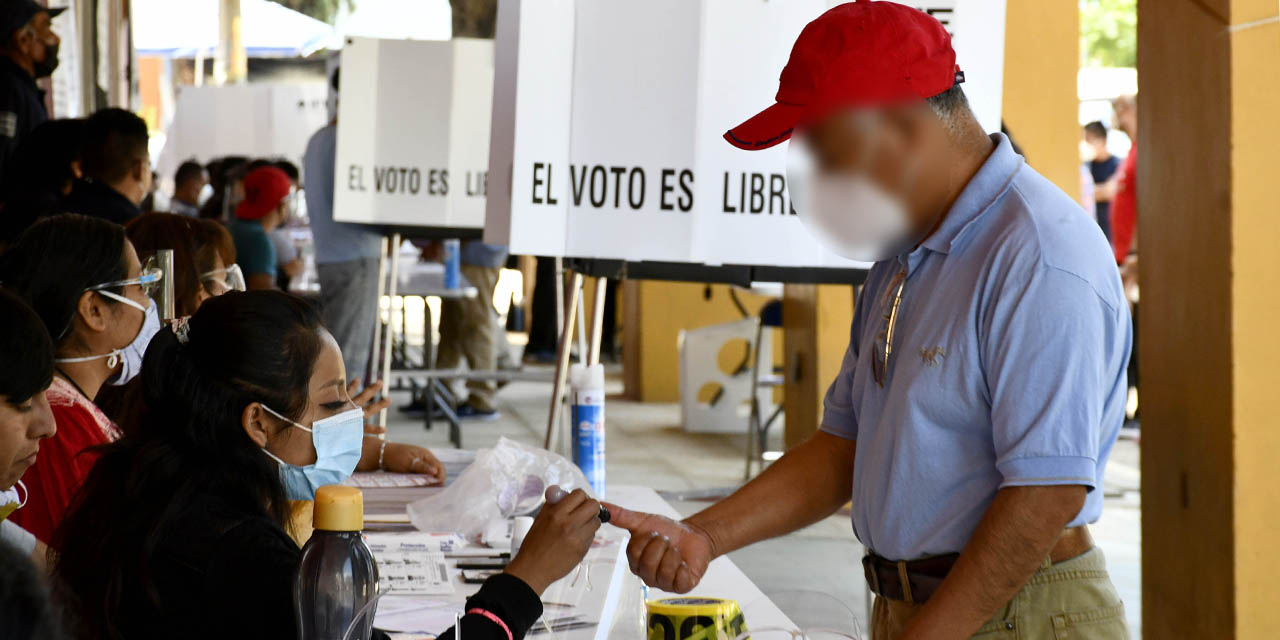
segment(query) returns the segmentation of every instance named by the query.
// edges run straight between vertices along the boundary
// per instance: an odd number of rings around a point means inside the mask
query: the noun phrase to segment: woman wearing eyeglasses
[[[55,374],[47,395],[58,431],[43,444],[38,461],[21,478],[30,494],[26,505],[10,518],[46,544],[50,542],[71,501],[92,467],[97,455],[88,449],[119,439],[120,431],[93,403],[103,386],[125,384],[139,373],[145,348],[160,326],[157,310],[147,293],[161,280],[158,270],[144,269],[121,226],[98,219],[71,214],[46,218],[25,231],[5,255],[0,266],[0,282],[26,299],[40,318],[54,341]]]

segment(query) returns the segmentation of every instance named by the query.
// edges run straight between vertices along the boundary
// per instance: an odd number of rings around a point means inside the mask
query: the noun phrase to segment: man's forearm
[[[767,468],[761,475],[727,498],[687,519],[688,523],[706,532],[711,539],[717,556],[759,541],[785,534],[825,518],[849,501],[851,495],[855,442],[822,432],[818,433]]]
[[[1086,491],[1084,486],[1052,486],[1048,487],[1009,487],[999,491],[947,578],[913,620],[904,637],[912,639],[968,638],[1015,595],[1043,563],[1065,527],[1083,507]]]

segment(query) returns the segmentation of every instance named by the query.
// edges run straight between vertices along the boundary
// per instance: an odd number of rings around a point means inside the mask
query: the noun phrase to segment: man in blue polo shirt
[[[1103,470],[1124,416],[1125,372],[1131,337],[1127,305],[1103,234],[1073,200],[1024,163],[1003,134],[986,135],[967,106],[949,36],[936,19],[894,2],[858,2],[839,5],[808,25],[795,44],[775,104],[725,135],[744,150],[769,147],[792,137],[789,183],[801,219],[836,252],[875,263],[859,298],[841,371],[827,393],[821,431],[730,497],[680,523],[611,506],[612,522],[632,532],[628,553],[633,570],[651,585],[683,593],[696,586],[714,556],[812,524],[851,501],[854,532],[869,550],[861,569],[877,597],[871,623],[873,638],[1127,638],[1123,608],[1086,527],[1101,515]]]

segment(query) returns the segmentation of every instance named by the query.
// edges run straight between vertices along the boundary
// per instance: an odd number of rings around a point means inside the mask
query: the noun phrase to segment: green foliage
[[[1091,67],[1136,67],[1136,0],[1079,0],[1081,65]]]
[[[348,11],[354,10],[355,0],[272,0],[296,11],[325,22],[332,23],[338,13],[340,6],[345,4]]]

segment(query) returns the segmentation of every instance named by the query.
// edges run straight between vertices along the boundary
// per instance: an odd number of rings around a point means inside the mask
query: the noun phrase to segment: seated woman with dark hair
[[[92,466],[96,455],[89,449],[116,440],[121,432],[93,403],[102,386],[125,384],[139,372],[145,347],[160,326],[156,308],[147,293],[160,279],[159,272],[144,270],[122,227],[104,220],[69,214],[43,219],[24,232],[5,255],[0,270],[0,283],[22,296],[41,319],[55,346],[55,376],[46,396],[57,424],[57,433],[45,442],[39,458],[21,478],[29,492],[26,506],[10,518],[47,544]]]
[[[66,594],[82,638],[171,638],[178,629],[185,637],[226,639],[235,637],[296,638],[292,589],[301,551],[288,534],[288,500],[311,499],[317,486],[341,482],[357,466],[363,438],[360,412],[347,396],[342,356],[311,305],[286,294],[267,291],[231,294],[206,301],[185,326],[161,331],[147,352],[142,374],[148,409],[137,431],[105,449],[58,537],[60,553],[54,572],[61,592]],[[465,625],[469,638],[521,638],[541,613],[539,593],[582,561],[598,527],[599,504],[578,492],[544,509],[506,573],[492,578],[468,604]]]
[[[0,334],[0,384],[0,542],[8,543],[43,566],[45,561],[46,546],[8,517],[24,505],[29,495],[21,480],[24,473],[35,461],[42,442],[55,434],[55,422],[45,393],[52,380],[53,358],[51,342],[39,317],[15,294],[0,287],[0,326],[6,327]]]
[[[149,213],[134,219],[126,225],[126,232],[141,256],[148,257],[163,249],[173,250],[175,314],[178,318],[192,316],[207,299],[234,290],[235,275],[234,252],[229,235],[218,222],[165,213]],[[428,449],[414,445],[371,440],[367,442],[358,471],[382,470],[431,475],[441,484],[445,479],[445,468]],[[136,391],[118,392],[107,390],[98,404],[127,431],[138,421],[135,415],[145,403]],[[372,399],[381,389],[381,383],[363,389],[360,380],[354,378],[347,387],[353,401],[371,417],[390,404],[389,399],[376,402]],[[229,250],[232,263],[223,261]],[[383,430],[370,428],[371,433]]]
[[[8,518],[25,500],[20,479],[26,469],[35,461],[42,442],[54,434],[54,421],[45,395],[53,374],[52,346],[41,321],[19,297],[4,289],[0,289],[0,338],[0,410],[0,637],[15,640],[62,640],[60,617],[51,603],[44,575],[46,547]]]

